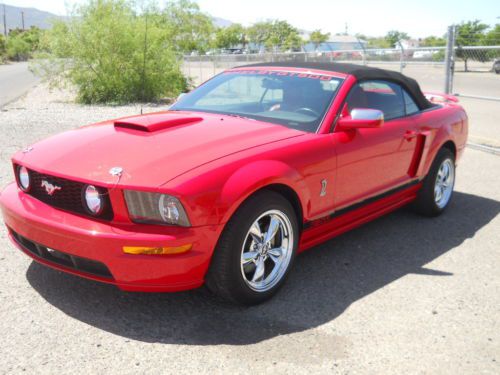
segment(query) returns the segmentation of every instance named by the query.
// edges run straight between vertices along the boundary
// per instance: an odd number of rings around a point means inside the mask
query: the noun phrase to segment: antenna
[[[145,94],[146,74],[146,64],[147,44],[148,20],[148,15],[146,11],[145,16],[145,27],[144,42],[143,61],[142,82],[142,93],[141,108],[140,113],[142,116],[143,112],[143,104],[145,100]]]

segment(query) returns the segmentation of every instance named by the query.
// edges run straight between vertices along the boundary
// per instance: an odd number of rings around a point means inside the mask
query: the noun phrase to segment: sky
[[[311,31],[317,29],[333,34],[345,32],[346,25],[349,34],[361,33],[370,36],[383,36],[390,30],[403,31],[416,38],[432,35],[443,36],[448,25],[474,19],[478,19],[490,26],[500,22],[500,0],[421,0],[404,1],[390,0],[307,0],[303,1],[291,0],[196,0],[202,10],[210,15],[249,25],[255,22],[270,19],[279,19],[287,21],[299,29]],[[65,16],[67,7],[82,0],[0,0],[0,3],[24,7],[32,7]],[[165,1],[157,0],[161,4]]]

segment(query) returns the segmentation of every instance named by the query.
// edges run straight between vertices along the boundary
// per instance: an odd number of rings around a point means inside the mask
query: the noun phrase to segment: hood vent
[[[204,120],[200,117],[196,117],[174,112],[164,112],[160,113],[150,114],[125,118],[114,122],[114,127],[117,128],[131,129],[146,132],[155,132],[173,127],[195,123]]]

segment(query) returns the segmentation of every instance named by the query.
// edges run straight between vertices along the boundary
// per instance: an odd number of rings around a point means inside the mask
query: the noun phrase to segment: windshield
[[[243,70],[239,71],[227,71],[215,77],[190,93],[184,96],[169,109],[174,110],[197,111],[239,116],[279,124],[296,129],[311,132],[315,132],[321,122],[341,83],[342,79],[320,74],[278,71]]]

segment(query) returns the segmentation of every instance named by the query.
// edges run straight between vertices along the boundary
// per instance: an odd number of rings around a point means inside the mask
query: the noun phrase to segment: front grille
[[[87,210],[83,202],[82,191],[86,184],[79,182],[53,176],[39,173],[33,170],[29,170],[31,181],[31,189],[26,193],[51,206],[67,211],[91,217],[109,221],[113,219],[113,213],[107,189],[96,186],[103,200],[103,210],[101,214],[97,216],[90,214]],[[42,181],[46,181],[51,184],[62,188],[54,192],[53,195],[49,195],[46,190],[42,185]]]
[[[110,279],[114,279],[113,278],[109,270],[103,263],[85,258],[72,255],[49,248],[31,241],[10,229],[9,230],[17,244],[30,253],[37,257],[56,264],[88,274]]]

